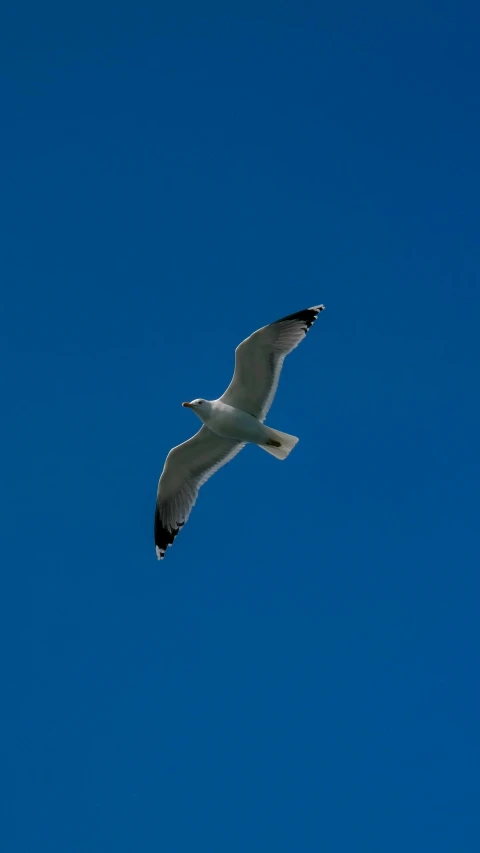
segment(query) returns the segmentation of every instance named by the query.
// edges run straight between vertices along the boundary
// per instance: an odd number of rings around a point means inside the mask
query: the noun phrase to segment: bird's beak
[[[182,405],[183,407],[192,408],[194,407],[188,402],[183,402]]]

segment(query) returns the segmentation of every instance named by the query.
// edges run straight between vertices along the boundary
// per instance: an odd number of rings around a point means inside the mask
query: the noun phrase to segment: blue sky
[[[474,3],[238,3],[108,5],[10,5],[1,28],[0,81],[2,95],[1,176],[2,540],[2,852],[82,853],[276,851],[467,853],[478,849],[478,557],[478,381],[479,15]],[[205,486],[190,520],[161,565],[155,561],[152,533],[156,485],[167,451],[194,433],[197,420],[179,405],[185,399],[218,397],[231,378],[235,345],[261,325],[320,301],[328,306],[303,344],[287,361],[268,423],[301,439],[284,464],[250,447]]]

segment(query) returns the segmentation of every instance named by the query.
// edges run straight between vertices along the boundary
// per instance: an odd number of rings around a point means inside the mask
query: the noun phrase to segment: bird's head
[[[191,402],[183,402],[181,406],[192,409],[199,418],[203,420],[208,416],[211,410],[211,402],[201,398],[197,398]]]

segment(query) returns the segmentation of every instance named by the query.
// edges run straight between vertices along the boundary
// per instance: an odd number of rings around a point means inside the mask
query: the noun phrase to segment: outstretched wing
[[[238,346],[235,353],[235,368],[234,375],[230,384],[220,400],[234,407],[247,412],[263,421],[274,399],[284,359],[303,339],[320,312],[324,309],[324,305],[318,305],[280,319],[256,331]]]
[[[154,525],[154,533],[157,557],[162,560],[168,546],[172,544],[181,527],[185,524],[196,501],[199,489],[217,470],[228,462],[244,447],[244,443],[220,437],[204,425],[195,435],[184,443],[173,448],[168,454],[158,486]]]

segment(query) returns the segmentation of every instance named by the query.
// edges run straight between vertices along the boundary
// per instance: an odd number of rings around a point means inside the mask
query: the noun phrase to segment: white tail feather
[[[268,427],[265,428],[268,430],[267,441],[273,441],[281,443],[279,447],[272,444],[263,444],[259,445],[263,449],[278,459],[282,460],[286,458],[299,440],[297,437]]]

